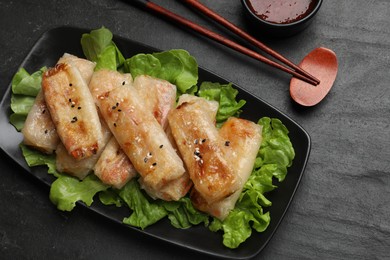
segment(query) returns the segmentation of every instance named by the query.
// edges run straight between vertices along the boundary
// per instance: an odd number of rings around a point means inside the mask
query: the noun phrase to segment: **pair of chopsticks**
[[[285,64],[282,65],[254,51],[205,28],[186,19],[148,0],[127,0],[127,1],[141,6],[189,28],[201,34],[226,46],[246,55],[273,67],[288,73],[295,77],[304,81],[312,85],[317,86],[320,82],[320,81],[289,60],[270,48],[241,29],[225,19],[196,0],[181,0],[196,9],[205,15],[219,23],[234,33],[271,56]]]

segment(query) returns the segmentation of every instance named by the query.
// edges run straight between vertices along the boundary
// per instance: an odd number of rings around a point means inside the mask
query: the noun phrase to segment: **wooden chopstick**
[[[321,82],[316,78],[280,54],[268,47],[264,44],[241,29],[218,14],[213,11],[198,1],[196,0],[181,0],[196,9],[215,21],[222,25],[229,30],[247,41],[256,47],[262,50],[271,56],[284,63],[298,72],[314,81],[318,84]]]
[[[319,80],[314,80],[311,78],[302,74],[298,71],[293,70],[265,57],[262,55],[256,52],[233,41],[226,38],[221,35],[214,32],[191,21],[168,10],[150,1],[146,0],[126,0],[128,1],[145,7],[150,10],[171,20],[187,27],[197,32],[230,48],[246,55],[262,62],[273,67],[283,71],[314,86],[318,85]]]

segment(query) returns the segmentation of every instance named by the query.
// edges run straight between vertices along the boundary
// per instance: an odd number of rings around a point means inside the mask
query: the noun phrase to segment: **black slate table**
[[[290,99],[288,88],[290,77],[286,75],[176,26],[124,2],[112,0],[62,1],[47,1],[29,0],[11,1],[1,0],[0,8],[0,96],[4,95],[13,75],[37,39],[47,30],[64,25],[94,29],[104,26],[110,29],[114,34],[165,50],[182,47],[196,57],[199,64],[262,98],[294,119],[309,132],[312,142],[310,159],[295,197],[283,221],[267,247],[255,259],[390,259],[390,11],[390,2],[385,0],[374,1],[354,0],[326,0],[312,25],[302,33],[286,39],[270,39],[258,34],[267,44],[297,63],[312,49],[322,46],[332,49],[337,53],[339,61],[339,73],[333,88],[323,102],[314,107],[305,109],[297,105]],[[170,259],[197,258],[205,256],[129,231],[79,206],[69,214],[58,211],[48,199],[48,188],[29,176],[2,152],[0,155],[0,259]],[[202,0],[202,2],[239,26],[247,28],[240,0]],[[177,1],[155,1],[160,4],[218,32],[225,33],[222,29]]]

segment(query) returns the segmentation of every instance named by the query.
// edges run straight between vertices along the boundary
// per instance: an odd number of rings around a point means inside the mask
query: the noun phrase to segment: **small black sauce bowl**
[[[280,24],[268,22],[260,18],[252,11],[247,2],[247,0],[241,0],[245,12],[249,22],[250,29],[254,31],[254,34],[269,37],[279,38],[292,36],[305,29],[310,24],[320,8],[322,4],[323,0],[314,0],[317,1],[316,5],[310,13],[304,17],[297,21],[290,23],[284,24]]]

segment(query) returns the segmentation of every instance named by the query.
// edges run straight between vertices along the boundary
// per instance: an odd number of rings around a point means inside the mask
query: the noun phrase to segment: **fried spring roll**
[[[261,132],[263,128],[259,125],[249,121],[232,117],[225,122],[219,132],[224,142],[224,146],[230,162],[235,172],[242,180],[242,184],[240,188],[231,195],[219,201],[210,204],[205,197],[204,199],[195,189],[191,193],[191,200],[196,208],[222,220],[226,218],[229,213],[235,206],[236,202],[240,196],[243,187],[252,172],[254,163],[262,140]]]
[[[154,199],[158,198],[162,199],[166,201],[176,201],[183,197],[188,193],[191,188],[193,184],[191,180],[187,170],[181,177],[180,177],[167,183],[159,190],[154,190],[147,186],[143,181],[142,177],[138,179],[142,189],[144,189],[148,194],[148,195]],[[165,132],[168,138],[174,149],[174,150],[178,152],[177,146],[173,137],[171,133],[169,124]]]
[[[128,181],[137,175],[137,172],[131,162],[127,156],[122,150],[115,138],[116,137],[111,137],[110,141],[109,141],[96,164],[94,167],[94,172],[97,177],[104,183],[112,186],[118,189],[122,188]]]
[[[46,103],[49,110],[58,134],[68,153],[78,160],[89,157],[97,153],[102,141],[102,134],[101,125],[95,103],[86,83],[82,77],[80,72],[75,66],[65,63],[58,63],[55,67],[50,69],[43,74],[42,83],[42,87]]]
[[[42,91],[40,91],[36,98],[35,102],[28,115],[22,132],[24,136],[24,143],[45,153],[53,153],[60,141],[56,130],[45,101],[44,96]],[[65,53],[59,60],[58,63],[71,63],[80,71],[83,78],[86,82],[89,82],[96,64],[85,59],[82,59],[70,54]]]
[[[167,183],[164,186],[157,190],[156,189],[152,189],[151,187],[144,183],[143,178],[139,178],[139,182],[141,186],[142,190],[143,188],[151,198],[156,199],[158,198],[167,201],[177,201],[188,193],[192,186],[192,182],[190,179],[188,174],[187,173],[182,175],[182,176]]]
[[[107,125],[102,120],[102,134],[103,138],[101,144],[101,145],[96,153],[86,158],[78,160],[68,153],[67,149],[65,147],[61,142],[56,149],[55,154],[56,152],[56,167],[58,171],[71,175],[80,179],[81,180],[85,178],[89,173],[91,173],[102,153],[105,149],[105,146],[109,141],[112,135]]]
[[[110,91],[119,86],[131,86],[133,81],[131,74],[123,74],[119,72],[105,69],[101,69],[93,73],[89,86],[90,92],[91,92],[96,104],[98,103],[98,98],[105,93]]]
[[[112,146],[107,147],[107,144],[113,136],[102,118],[102,121],[103,142],[97,153],[85,159],[77,160],[71,156],[67,155],[65,147],[61,144],[56,151],[57,156],[56,165],[59,170],[81,179],[85,178],[91,171],[95,169],[95,174],[105,183],[117,187],[123,186],[132,175],[124,176],[128,172],[127,168],[121,170],[124,175],[120,178],[115,177],[119,171],[119,168],[114,172],[110,171],[116,167],[127,166],[124,164],[118,164],[117,162],[124,154],[121,152],[117,159],[112,158],[113,154],[111,152]],[[90,91],[96,103],[96,97],[103,93],[111,90],[116,87],[125,85],[132,82],[131,74],[122,74],[116,71],[106,70],[101,70],[94,72],[86,69],[84,65],[84,74],[83,78],[88,77]],[[59,61],[67,62],[72,57],[68,55],[64,56]],[[71,64],[82,65],[85,64],[78,60]],[[102,165],[102,162],[106,164],[110,162],[114,163],[114,165]],[[125,183],[119,183],[119,180],[123,180]],[[131,168],[132,167],[130,162],[128,162]],[[110,172],[113,176],[109,176]],[[108,148],[108,151],[104,151]],[[103,158],[107,156],[109,158]]]
[[[167,126],[167,117],[169,112],[174,108],[176,101],[176,86],[172,84],[167,81],[155,78],[148,76],[143,75],[135,77],[133,86],[137,91],[140,97],[144,102],[144,108],[152,112],[154,116],[165,130]]]
[[[169,114],[168,118],[170,127],[175,140],[195,188],[199,193],[211,203],[222,199],[232,194],[240,188],[241,184],[241,179],[235,174],[234,170],[231,166],[231,162],[223,148],[223,141],[219,134],[215,124],[215,118],[212,118],[212,111],[210,111],[210,102],[202,98],[194,98],[184,102],[179,101],[179,106]]]
[[[136,176],[137,172],[125,153],[121,149],[115,138],[112,135],[108,143],[104,149],[94,167],[94,174],[104,183],[119,189],[125,185],[129,180]],[[102,69],[93,73],[89,86],[90,91],[97,105],[98,99],[101,95],[114,89],[114,88],[132,85],[132,78],[131,74],[123,74],[116,71]]]
[[[143,105],[143,101],[139,96],[136,89],[131,87],[118,87],[106,93],[98,98],[98,105],[102,115],[122,149],[127,155],[137,171],[143,179],[144,184],[154,190],[159,190],[167,183],[180,177],[185,173],[185,170],[182,161],[173,148],[162,128],[150,111],[146,111]]]
[[[179,106],[184,103],[195,103],[201,106],[205,116],[207,116],[207,119],[215,125],[216,121],[216,116],[218,111],[219,105],[217,101],[211,101],[199,98],[199,97],[193,95],[185,94],[184,94],[180,96],[180,97],[177,105]]]
[[[149,110],[164,129],[169,139],[175,150],[177,148],[170,132],[167,118],[170,111],[175,108],[176,98],[176,86],[168,82],[169,81],[159,79],[144,75],[135,77],[133,85],[140,97],[144,102],[145,109]],[[142,177],[138,179],[142,188],[153,198],[160,198],[167,201],[171,201],[172,200],[177,201],[186,194],[192,186],[192,182],[187,171],[179,178],[171,181],[164,185],[161,189],[157,190],[152,189],[145,184]]]
[[[66,53],[58,60],[57,64],[66,63],[66,64],[70,64],[75,67],[79,70],[82,77],[85,81],[88,85],[94,72],[94,69],[96,65],[95,63],[90,61],[86,59],[80,58],[74,55],[67,53]]]
[[[37,96],[33,105],[29,112],[22,131],[24,138],[23,143],[43,152],[49,154],[53,153],[57,146],[60,141],[54,124],[51,118],[50,113],[46,105],[42,91],[40,91]]]

